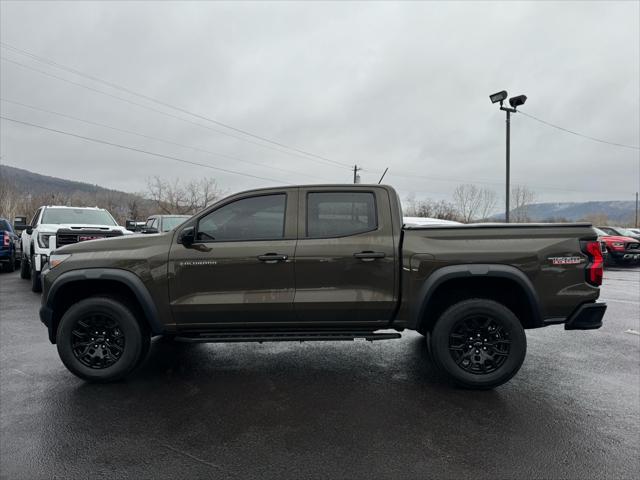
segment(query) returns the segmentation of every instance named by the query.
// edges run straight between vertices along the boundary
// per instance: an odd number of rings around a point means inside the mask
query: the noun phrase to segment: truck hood
[[[121,226],[107,225],[97,225],[75,224],[42,224],[38,226],[38,232],[43,233],[55,233],[59,230],[76,230],[80,232],[84,230],[104,230],[105,232],[110,231],[120,231],[126,235],[132,233]]]
[[[634,243],[638,243],[639,241],[640,240],[634,238],[622,236],[614,236],[610,235],[612,236],[606,236],[600,237],[600,239],[606,242],[615,242]]]
[[[75,253],[96,252],[111,251],[134,250],[147,247],[152,245],[168,243],[174,232],[166,232],[168,233],[153,235],[127,235],[109,238],[90,240],[84,241],[69,245],[64,246],[56,249],[56,253],[66,253],[71,254]]]

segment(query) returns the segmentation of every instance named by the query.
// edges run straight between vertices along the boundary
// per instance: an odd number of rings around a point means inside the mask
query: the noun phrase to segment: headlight
[[[612,242],[612,246],[616,248],[622,248],[624,247],[624,243],[622,242]]]
[[[38,243],[41,248],[49,248],[49,241],[50,237],[54,236],[54,234],[46,233],[42,233],[38,234]]]
[[[55,268],[58,265],[67,259],[72,255],[68,254],[56,254],[54,253],[50,255],[49,260],[49,264],[51,269]]]

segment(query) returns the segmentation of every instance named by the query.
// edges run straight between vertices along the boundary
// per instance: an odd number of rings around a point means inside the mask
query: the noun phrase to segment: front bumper
[[[602,319],[605,313],[607,307],[606,303],[596,302],[598,303],[589,303],[581,305],[567,320],[565,323],[565,330],[584,330],[597,329],[602,326]]]

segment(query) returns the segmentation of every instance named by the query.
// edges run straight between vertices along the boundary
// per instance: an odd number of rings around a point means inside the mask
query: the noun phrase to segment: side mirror
[[[186,248],[190,246],[195,242],[195,229],[192,225],[191,227],[187,227],[182,230],[179,235],[178,242],[183,244]]]
[[[25,230],[28,235],[32,235],[33,231],[33,227],[31,225],[27,225],[29,226],[26,226]]]
[[[154,234],[159,232],[158,229],[150,227],[146,227],[148,228],[143,228],[141,231],[141,233],[146,234]]]
[[[125,228],[130,231],[135,231],[136,227],[136,224],[135,220],[126,220],[125,224]]]

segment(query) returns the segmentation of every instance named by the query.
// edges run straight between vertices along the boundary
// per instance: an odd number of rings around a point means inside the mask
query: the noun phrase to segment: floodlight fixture
[[[509,103],[511,107],[515,109],[519,106],[524,105],[527,99],[527,95],[518,95],[520,96],[515,96],[509,99]]]
[[[491,102],[495,104],[495,103],[502,102],[508,97],[507,91],[502,91],[498,92],[491,95],[490,94],[490,98]]]

